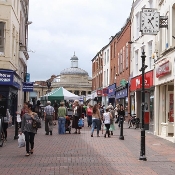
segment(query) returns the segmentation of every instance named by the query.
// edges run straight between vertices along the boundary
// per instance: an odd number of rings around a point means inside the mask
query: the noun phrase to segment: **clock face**
[[[159,30],[159,13],[154,9],[143,9],[143,12],[142,10],[141,15],[140,28],[143,34],[157,34],[157,33]]]

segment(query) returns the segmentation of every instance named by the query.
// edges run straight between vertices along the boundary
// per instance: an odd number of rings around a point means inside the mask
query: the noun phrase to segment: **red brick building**
[[[110,83],[111,85],[116,83],[116,91],[115,102],[121,104],[123,104],[125,108],[125,110],[126,116],[129,111],[130,113],[130,100],[129,95],[130,97],[128,85],[130,74],[130,44],[128,43],[131,39],[131,24],[130,19],[129,17],[126,21],[126,23],[119,33],[118,31],[118,33],[113,37],[110,47],[111,51],[110,60]]]
[[[91,61],[92,61],[92,93],[93,97],[92,98],[97,102],[101,102],[102,100],[102,93],[99,93],[103,91],[102,90],[103,84],[102,86],[103,78],[103,57],[102,59],[103,48],[102,48]]]

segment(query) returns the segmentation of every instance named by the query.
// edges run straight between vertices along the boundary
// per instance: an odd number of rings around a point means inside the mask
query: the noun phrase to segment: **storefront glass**
[[[154,130],[154,91],[150,91],[150,120],[149,129],[152,133]]]

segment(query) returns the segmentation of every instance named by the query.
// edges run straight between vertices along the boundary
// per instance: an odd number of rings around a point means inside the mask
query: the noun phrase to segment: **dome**
[[[84,70],[80,68],[71,67],[71,68],[64,69],[64,70],[59,73],[62,75],[88,75],[88,73]]]
[[[73,57],[72,56],[70,60],[78,60],[78,58],[79,57],[75,56],[75,53]]]

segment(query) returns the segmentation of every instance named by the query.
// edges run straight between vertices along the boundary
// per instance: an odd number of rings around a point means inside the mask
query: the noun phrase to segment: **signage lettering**
[[[158,78],[163,76],[171,72],[170,62],[168,61],[158,67],[156,70],[156,77]]]
[[[113,89],[109,89],[109,93],[112,93],[113,91]]]

